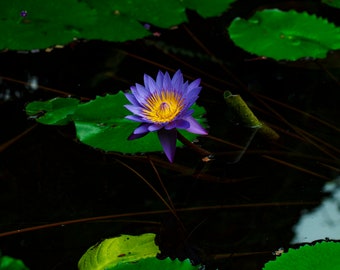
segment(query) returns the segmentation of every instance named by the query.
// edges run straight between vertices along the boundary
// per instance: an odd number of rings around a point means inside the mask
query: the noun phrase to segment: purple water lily
[[[140,138],[151,132],[157,131],[160,142],[169,161],[173,163],[176,147],[177,133],[177,129],[184,129],[192,133],[203,135],[207,135],[206,131],[192,116],[193,112],[190,108],[195,102],[201,89],[200,85],[200,78],[190,83],[188,81],[184,82],[182,73],[179,69],[171,79],[168,72],[162,73],[160,70],[157,75],[156,81],[146,74],[144,76],[144,86],[137,83],[136,85],[131,87],[131,93],[126,93],[125,96],[132,103],[124,106],[135,115],[126,116],[126,118],[141,123],[128,138],[130,140]]]

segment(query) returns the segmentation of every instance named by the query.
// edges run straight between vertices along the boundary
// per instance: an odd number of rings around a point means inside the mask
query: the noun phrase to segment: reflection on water
[[[311,242],[317,240],[328,238],[333,239],[340,239],[340,176],[332,182],[326,183],[324,186],[323,191],[329,193],[329,196],[326,197],[318,207],[313,210],[309,212],[303,213],[299,221],[294,228],[295,233],[295,237],[293,238],[292,243]]]

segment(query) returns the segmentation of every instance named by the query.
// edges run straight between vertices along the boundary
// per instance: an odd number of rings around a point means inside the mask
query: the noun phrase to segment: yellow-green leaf
[[[147,233],[139,236],[126,235],[122,235],[118,237],[107,239],[96,245],[88,249],[86,253],[82,256],[78,263],[79,270],[100,270],[114,267],[115,266],[120,263],[134,262],[145,258],[154,257],[160,252],[158,247],[154,242],[155,234],[151,233]]]

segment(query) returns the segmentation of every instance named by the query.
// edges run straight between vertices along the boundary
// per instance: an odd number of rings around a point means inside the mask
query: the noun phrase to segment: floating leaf
[[[17,259],[7,256],[1,256],[0,254],[0,270],[28,270],[30,269],[26,267],[22,261],[22,260]]]
[[[223,12],[226,11],[235,0],[199,0],[201,1],[193,0],[183,0],[182,3],[184,5],[188,8],[191,9],[196,10],[201,16],[205,18],[219,15]]]
[[[326,4],[332,7],[339,8],[340,8],[340,0],[322,0],[322,3]]]
[[[41,113],[45,113],[36,120],[40,123],[50,125],[67,125],[71,120],[69,116],[73,114],[79,103],[79,99],[69,98],[55,98],[48,101],[37,101],[29,103],[26,107],[26,113],[32,116]]]
[[[144,137],[137,140],[126,140],[129,136],[138,125],[136,122],[126,119],[125,116],[131,114],[124,106],[128,101],[122,91],[114,95],[107,95],[103,97],[98,97],[94,100],[80,104],[78,100],[70,98],[58,98],[43,102],[37,101],[28,104],[26,108],[27,114],[32,116],[40,112],[46,112],[43,116],[38,117],[37,121],[43,124],[54,125],[64,125],[73,120],[76,128],[77,138],[83,143],[98,149],[125,153],[140,153],[147,152],[162,151],[163,149],[155,132],[151,132]],[[191,107],[195,111],[193,115],[203,126],[206,120],[202,117],[205,113],[204,108],[195,104]],[[179,131],[190,141],[196,139],[198,135],[183,130]],[[183,146],[179,141],[177,146]]]
[[[118,237],[107,239],[87,250],[85,254],[81,258],[78,263],[79,270],[92,270],[113,269],[114,266],[123,263],[135,262],[145,258],[154,257],[160,252],[158,247],[154,242],[155,234],[151,233],[147,233],[139,236],[126,235],[122,235]]]
[[[322,58],[326,57],[328,51],[333,50],[340,49],[340,29],[325,19],[316,17],[305,12],[299,13],[293,10],[286,12],[275,9],[270,10],[265,10],[257,12],[248,20],[238,18],[234,19],[228,29],[231,38],[236,45],[252,53],[262,56],[270,57],[279,60],[295,60],[304,57]]]
[[[289,249],[287,253],[283,253],[281,256],[277,257],[275,261],[270,261],[264,265],[263,270],[296,270],[294,269],[302,270],[306,269],[321,270],[336,270],[340,269],[340,242],[320,242],[313,245],[307,245],[303,246],[298,249]]]
[[[187,259],[183,261],[179,261],[178,259],[172,260],[169,258],[163,259],[165,260],[160,260],[156,258],[147,258],[136,262],[118,264],[114,267],[106,269],[109,270],[151,270],[155,269],[170,270],[199,270],[201,266],[193,266],[190,261],[191,260]]]
[[[10,1],[2,1],[0,5],[0,49],[25,50],[41,49],[53,46],[57,44],[62,45],[71,42],[74,38],[83,39],[99,39],[119,42],[141,38],[151,34],[142,26],[141,22],[148,23],[167,28],[187,21],[185,8],[197,9],[204,17],[217,15],[226,10],[230,1],[220,0],[214,0],[211,6],[211,0],[197,1],[187,0],[183,1],[173,0],[162,1],[156,0],[103,0],[99,1],[93,0],[62,0],[54,1],[36,0],[32,1],[12,0]]]
[[[129,1],[123,0],[107,1],[87,0],[91,6],[97,9],[100,13],[108,10],[112,12],[113,11],[117,15],[123,17],[128,17],[136,21],[147,22],[165,28],[173,26],[181,22],[185,22],[187,18],[185,14],[185,7],[181,3],[181,1],[175,1],[171,0],[165,1],[160,2],[159,0],[135,0]]]
[[[87,4],[74,0],[69,0],[47,1],[40,0],[30,1],[14,0],[12,1],[2,1],[0,7],[0,18],[1,22],[0,27],[1,34],[0,41],[0,49],[9,48],[15,50],[27,50],[45,48],[57,44],[64,44],[70,42],[76,37],[80,37],[80,30],[94,23],[97,15],[95,10],[91,10]],[[23,11],[25,11],[26,16],[22,16]]]

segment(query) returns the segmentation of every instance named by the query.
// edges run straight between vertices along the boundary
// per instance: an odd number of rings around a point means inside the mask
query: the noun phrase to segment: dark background
[[[189,257],[196,262],[201,262],[211,269],[261,269],[266,261],[274,258],[271,252],[281,247],[288,248],[293,235],[292,227],[300,217],[301,210],[315,208],[326,194],[321,192],[324,183],[333,179],[339,171],[339,129],[330,128],[312,119],[310,114],[333,125],[338,125],[339,82],[331,78],[329,73],[339,78],[339,51],[330,52],[327,58],[318,62],[304,59],[294,62],[261,59],[234,46],[228,37],[226,27],[235,16],[249,17],[258,9],[273,8],[307,10],[339,24],[335,11],[317,1],[246,1],[240,1],[232,9],[218,18],[202,19],[194,11],[188,11],[189,23],[181,25],[176,30],[150,29],[162,35],[118,44],[101,41],[79,41],[48,53],[43,51],[35,53],[1,52],[0,57],[0,119],[2,126],[0,137],[0,233],[59,222],[105,215],[138,213],[127,217],[111,218],[34,230],[0,238],[0,249],[4,254],[22,259],[30,269],[75,269],[79,258],[89,247],[102,239],[124,234],[156,233],[163,257],[167,256],[183,258]],[[163,153],[135,156],[101,152],[77,142],[73,126],[59,127],[38,125],[20,138],[15,137],[35,125],[35,121],[26,117],[24,105],[33,100],[45,100],[61,95],[44,89],[35,90],[7,78],[26,82],[35,75],[40,85],[66,92],[74,96],[90,98],[127,89],[137,82],[141,84],[144,72],[154,77],[159,69],[173,71],[179,69],[191,80],[201,77],[203,89],[198,103],[206,108],[210,137],[202,137],[196,144],[214,153],[210,162],[203,162],[200,156],[189,148],[177,149],[175,164],[169,164]],[[261,121],[268,123],[281,137],[274,141],[257,133],[239,162],[234,162],[241,151],[225,143],[229,142],[245,146],[253,129],[236,125],[223,99],[224,90],[241,95]],[[120,163],[126,164],[141,174],[166,198],[150,160],[153,162],[177,209],[197,208],[189,211],[177,211],[185,230],[183,230],[171,213],[154,213],[167,208],[152,190],[131,170]],[[276,115],[263,102],[291,124],[328,143],[327,147],[318,141],[325,151],[319,149]],[[213,55],[203,50],[199,43],[204,44]],[[292,106],[300,111],[295,111],[280,104]],[[270,156],[287,163],[273,161]],[[197,37],[200,43],[193,40],[191,35]]]

